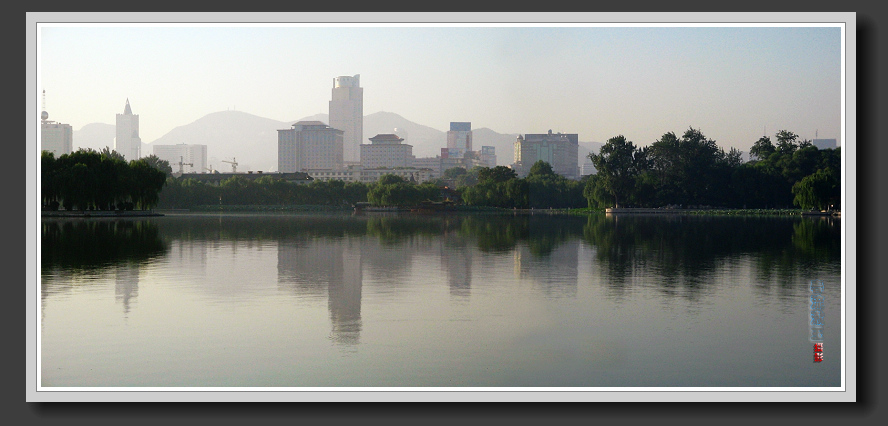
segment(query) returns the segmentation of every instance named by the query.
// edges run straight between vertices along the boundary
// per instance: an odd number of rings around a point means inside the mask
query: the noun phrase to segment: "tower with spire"
[[[114,150],[121,154],[128,161],[139,159],[141,156],[141,140],[139,136],[139,116],[133,114],[128,98],[127,99],[123,114],[116,114],[116,133]]]

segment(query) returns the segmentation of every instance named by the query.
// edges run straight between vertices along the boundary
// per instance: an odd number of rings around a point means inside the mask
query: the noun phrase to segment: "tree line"
[[[41,186],[42,210],[59,210],[60,206],[66,210],[118,210],[151,209],[157,204],[161,190],[166,182],[167,174],[163,167],[170,168],[168,163],[153,156],[127,162],[122,155],[106,147],[104,150],[83,149],[67,154],[63,154],[56,158],[53,153],[43,151],[41,157]]]
[[[792,132],[783,129],[775,134],[776,144],[767,135],[760,138],[750,150],[750,161],[743,162],[739,151],[732,148],[727,152],[697,129],[691,128],[680,137],[671,131],[649,146],[639,148],[621,135],[609,139],[597,154],[588,155],[598,172],[589,179],[584,191],[591,208],[616,207],[710,206],[733,208],[789,208],[796,206],[806,209],[839,209],[841,193],[841,152],[839,148],[821,150]]]
[[[776,144],[767,135],[756,141],[750,151],[750,161],[743,162],[740,151],[732,148],[726,152],[698,129],[690,128],[680,137],[670,131],[649,146],[639,147],[621,135],[609,139],[596,154],[588,154],[598,173],[575,180],[568,179],[554,172],[551,165],[543,161],[535,162],[526,177],[520,179],[513,169],[503,166],[448,169],[442,176],[423,183],[416,183],[395,175],[385,175],[375,182],[315,181],[305,184],[290,183],[270,174],[254,180],[235,175],[214,186],[192,178],[174,178],[169,163],[152,156],[128,162],[119,154],[107,148],[101,152],[87,149],[55,158],[45,151],[42,158],[42,190],[44,207],[73,209],[192,208],[198,206],[229,205],[312,205],[348,208],[359,202],[390,206],[412,206],[427,201],[448,201],[469,206],[528,209],[564,208],[649,207],[789,208],[794,205],[806,209],[840,209],[841,149],[820,150],[790,131],[782,130],[775,134]]]

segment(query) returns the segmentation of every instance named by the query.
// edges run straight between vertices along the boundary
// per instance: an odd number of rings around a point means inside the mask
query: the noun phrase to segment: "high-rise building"
[[[369,139],[371,144],[362,144],[360,154],[362,168],[377,168],[384,167],[388,168],[403,167],[411,167],[413,162],[412,145],[402,143],[403,139],[394,134],[379,134]]]
[[[48,120],[48,113],[42,110],[41,119],[41,150],[52,152],[55,158],[65,154],[70,154],[73,150],[73,131],[71,125],[59,123]]]
[[[116,114],[116,134],[114,150],[121,154],[128,161],[139,159],[141,156],[141,140],[139,136],[139,116],[133,114],[128,99],[127,100],[123,114]]]
[[[451,150],[456,150],[458,156],[462,156],[465,152],[472,151],[472,141],[471,122],[450,122],[450,129],[447,133],[447,148]]]
[[[514,163],[512,167],[520,177],[526,176],[535,162],[542,160],[550,164],[554,172],[566,178],[573,179],[579,178],[578,155],[578,134],[553,133],[550,129],[547,134],[527,134],[523,136],[518,136],[514,146]]]
[[[207,146],[196,144],[177,144],[173,145],[153,145],[153,155],[169,163],[174,173],[200,173],[207,172]]]
[[[479,160],[483,163],[485,167],[491,168],[496,167],[497,164],[495,151],[495,147],[491,146],[482,146],[479,155]]]
[[[278,130],[278,172],[294,172],[312,169],[335,169],[343,167],[343,131],[324,124],[319,121],[301,121],[292,125],[291,129]]]
[[[347,162],[360,162],[360,147],[363,137],[363,90],[360,86],[360,74],[352,76],[343,76],[335,77],[332,92],[332,99],[329,103],[329,115],[330,127],[343,131],[343,160]]]

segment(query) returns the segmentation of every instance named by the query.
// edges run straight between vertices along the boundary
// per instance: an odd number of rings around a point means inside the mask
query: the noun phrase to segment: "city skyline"
[[[693,126],[722,146],[747,151],[758,138],[786,128],[804,139],[835,138],[842,146],[842,34],[840,24],[736,24],[741,26],[678,26],[643,24],[628,26],[533,24],[514,26],[492,23],[477,27],[453,22],[452,26],[407,26],[361,24],[310,26],[291,24],[66,24],[42,24],[38,32],[38,91],[46,89],[46,108],[52,118],[77,130],[90,123],[109,123],[127,99],[140,114],[140,137],[149,144],[180,125],[186,125],[210,113],[232,109],[286,122],[326,112],[330,98],[330,82],[337,76],[361,75],[365,115],[381,111],[396,113],[413,122],[445,131],[450,122],[464,121],[502,133],[542,133],[548,130],[579,134],[579,140],[601,142],[620,134],[643,147],[668,132],[681,133]]]

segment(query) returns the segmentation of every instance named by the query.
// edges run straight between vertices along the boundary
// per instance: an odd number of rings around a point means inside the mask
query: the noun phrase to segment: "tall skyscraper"
[[[330,127],[343,131],[343,161],[350,162],[360,162],[360,147],[363,136],[363,90],[360,86],[360,74],[352,76],[343,76],[335,77],[332,92],[332,99],[329,103],[329,115]]]
[[[128,161],[139,159],[141,156],[141,140],[139,136],[139,116],[133,114],[128,100],[127,100],[123,114],[116,114],[116,132],[115,145],[114,149],[123,156]]]

